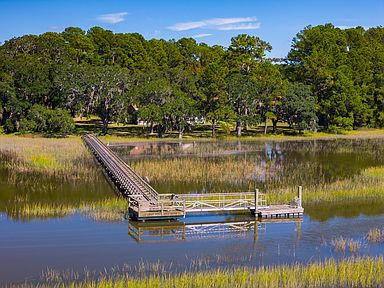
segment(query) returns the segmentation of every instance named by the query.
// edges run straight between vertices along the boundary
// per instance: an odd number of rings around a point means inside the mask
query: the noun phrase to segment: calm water
[[[303,221],[283,223],[256,222],[249,215],[198,215],[185,218],[179,223],[136,223],[128,221],[121,214],[121,221],[110,223],[97,222],[78,213],[70,216],[41,219],[26,219],[13,214],[6,208],[16,203],[18,199],[28,194],[30,202],[58,203],[62,200],[75,207],[82,201],[92,201],[112,196],[113,192],[102,175],[92,183],[63,183],[49,179],[24,179],[18,182],[12,181],[11,176],[6,170],[0,170],[0,284],[12,282],[39,281],[41,272],[49,268],[64,272],[73,271],[83,275],[84,269],[96,273],[118,269],[138,274],[143,263],[147,270],[153,269],[148,263],[161,263],[167,269],[174,271],[193,270],[241,265],[256,266],[262,265],[300,262],[305,263],[330,257],[339,258],[351,255],[347,248],[344,252],[336,251],[330,242],[340,236],[362,242],[356,255],[378,255],[384,253],[384,243],[369,244],[365,237],[370,228],[384,228],[384,202],[369,202],[307,207]],[[339,141],[266,143],[238,142],[224,143],[190,143],[189,149],[178,143],[157,145],[113,148],[128,161],[158,161],[163,158],[174,157],[232,157],[253,162],[257,165],[265,165],[265,179],[255,179],[265,186],[292,185],[284,182],[283,173],[287,174],[286,178],[293,183],[299,179],[306,183],[317,183],[350,177],[368,167],[383,165],[383,142],[376,140],[361,141]],[[167,191],[177,188],[182,193],[207,190],[203,184],[168,183],[152,183],[158,190]],[[269,174],[272,166],[279,168],[279,173]],[[308,167],[302,171],[291,171],[293,167]],[[300,173],[307,175],[300,178]]]

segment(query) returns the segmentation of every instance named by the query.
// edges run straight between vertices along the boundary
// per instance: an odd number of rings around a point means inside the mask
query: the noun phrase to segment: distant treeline
[[[365,29],[361,27],[342,30],[330,24],[313,27],[307,27],[293,39],[291,50],[285,59],[268,59],[265,54],[273,49],[270,44],[255,36],[241,34],[231,39],[231,45],[227,48],[196,43],[195,39],[187,38],[167,41],[160,39],[145,40],[139,33],[119,34],[96,26],[85,32],[79,28],[69,27],[61,33],[48,32],[38,36],[28,35],[6,41],[0,48],[0,123],[6,133],[29,131],[53,133],[71,133],[74,127],[72,117],[78,116],[97,115],[103,120],[103,133],[107,132],[109,122],[132,123],[139,119],[146,122],[152,131],[161,135],[169,130],[177,130],[181,136],[197,122],[210,123],[213,136],[218,126],[228,130],[234,129],[239,136],[246,127],[272,121],[274,131],[278,122],[285,122],[295,129],[352,129],[358,127],[384,127],[384,27]]]

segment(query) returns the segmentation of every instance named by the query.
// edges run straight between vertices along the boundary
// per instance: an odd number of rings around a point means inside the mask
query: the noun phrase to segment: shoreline
[[[347,131],[341,134],[328,133],[322,132],[312,133],[308,133],[300,135],[289,135],[271,134],[263,135],[263,134],[251,136],[247,135],[238,137],[233,135],[225,136],[219,136],[214,138],[210,137],[200,137],[186,134],[183,138],[169,137],[158,138],[154,136],[135,136],[119,135],[118,133],[110,134],[103,136],[98,136],[102,141],[114,143],[115,144],[120,142],[125,143],[139,143],[146,142],[144,143],[173,142],[177,143],[182,142],[218,142],[223,141],[223,142],[246,141],[264,142],[271,141],[269,142],[302,141],[320,140],[367,139],[384,139],[384,129],[377,129],[372,128],[368,129],[358,129],[360,130]],[[0,142],[2,137],[7,138],[30,138],[35,139],[39,138],[44,139],[56,139],[77,140],[81,139],[81,135],[72,134],[65,137],[48,137],[44,135],[35,133],[37,134],[0,134]]]

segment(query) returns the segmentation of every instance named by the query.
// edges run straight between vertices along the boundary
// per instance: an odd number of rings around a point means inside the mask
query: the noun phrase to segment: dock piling
[[[301,209],[302,205],[302,186],[298,186],[298,190],[297,188],[298,194],[298,204],[297,202],[298,207],[300,207]]]
[[[255,212],[254,210],[255,217],[258,217],[258,200],[259,202],[258,198],[259,194],[259,189],[255,188]]]

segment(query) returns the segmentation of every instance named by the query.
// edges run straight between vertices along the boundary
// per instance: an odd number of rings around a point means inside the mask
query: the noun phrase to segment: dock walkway
[[[256,217],[267,218],[279,218],[302,217],[304,210],[301,205],[301,188],[299,185],[298,194],[295,203],[287,205],[267,205],[264,195],[260,193],[257,188],[254,192],[221,193],[201,194],[160,194],[146,181],[141,177],[126,163],[115,153],[98,138],[93,134],[85,134],[83,137],[84,141],[99,162],[105,170],[107,176],[124,197],[128,198],[129,204],[129,213],[131,218],[135,220],[143,220],[177,219],[192,213],[206,213],[231,212],[251,211]]]

